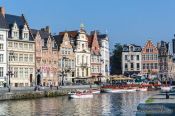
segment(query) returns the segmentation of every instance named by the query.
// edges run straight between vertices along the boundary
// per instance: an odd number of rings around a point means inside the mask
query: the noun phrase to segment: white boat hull
[[[129,92],[135,92],[137,90],[135,89],[127,89],[124,91]]]
[[[104,89],[104,92],[111,93],[124,93],[126,91],[123,89]]]
[[[94,94],[100,93],[100,90],[96,90],[98,91],[92,91],[93,95]]]
[[[161,91],[164,92],[169,92],[171,89],[171,87],[161,87]]]
[[[93,94],[69,94],[69,98],[93,98]]]
[[[147,88],[138,88],[137,91],[147,91]]]

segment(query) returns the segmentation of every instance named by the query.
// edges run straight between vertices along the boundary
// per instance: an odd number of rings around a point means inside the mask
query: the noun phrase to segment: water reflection
[[[0,102],[0,115],[30,116],[47,115],[53,116],[51,115],[66,116],[73,116],[71,115],[78,116],[108,116],[125,115],[123,116],[135,115],[135,113],[138,103],[142,100],[147,96],[153,93],[151,92],[134,92],[136,93],[131,93],[111,94],[96,94],[93,99],[68,99],[68,97],[45,98],[40,99],[26,100],[10,101],[6,101]]]

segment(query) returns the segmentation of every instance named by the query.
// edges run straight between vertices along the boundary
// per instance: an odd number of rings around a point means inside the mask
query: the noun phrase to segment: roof
[[[99,34],[96,36],[100,39],[103,39],[107,37],[107,34]]]
[[[65,33],[68,33],[69,37],[74,38],[76,38],[78,35],[78,30],[73,30],[75,31],[67,31],[61,32],[58,34],[63,36]]]
[[[24,16],[17,16],[9,14],[5,14],[5,19],[8,26],[8,28],[12,28],[10,27],[16,22],[18,26],[18,28],[22,29],[25,23],[26,23],[24,18],[22,17]]]
[[[31,29],[31,31],[32,33],[35,37],[38,31],[42,39],[48,39],[50,37],[48,36],[52,36],[46,31],[42,30]]]
[[[65,35],[56,35],[52,37],[55,39],[55,40],[57,44],[59,50],[60,48],[60,46],[63,41],[63,36]]]
[[[6,23],[6,21],[3,15],[1,13],[0,16],[0,28],[7,29],[8,29],[8,27]]]

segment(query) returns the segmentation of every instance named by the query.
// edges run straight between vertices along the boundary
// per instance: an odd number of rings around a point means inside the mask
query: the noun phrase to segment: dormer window
[[[12,35],[12,38],[19,38],[19,30],[17,25],[16,22],[13,24],[12,30],[12,34],[11,32]]]
[[[26,24],[25,24],[22,30],[22,37],[23,39],[28,40],[29,38],[29,31]]]

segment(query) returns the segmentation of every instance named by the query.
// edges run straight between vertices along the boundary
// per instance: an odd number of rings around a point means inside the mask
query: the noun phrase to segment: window
[[[157,63],[155,63],[155,69],[158,69]]]
[[[9,48],[13,47],[13,46],[12,42],[8,42],[8,47],[11,47]]]
[[[18,76],[18,68],[14,68],[14,78],[17,78]]]
[[[147,69],[150,69],[149,64],[148,62],[147,65]]]
[[[125,55],[125,60],[128,60],[127,55]]]
[[[131,62],[131,70],[133,70],[134,66],[133,62],[132,64]]]
[[[28,33],[24,33],[24,38],[28,38]]]
[[[149,49],[146,49],[146,52],[149,52]]]
[[[29,62],[33,62],[33,55],[31,53],[29,56]]]
[[[24,49],[27,50],[28,48],[28,44],[24,44]]]
[[[0,62],[3,62],[3,54],[0,54]]]
[[[125,63],[125,70],[128,70],[128,65],[129,64]]]
[[[19,43],[19,49],[23,49],[23,43]]]
[[[16,53],[14,53],[14,61],[18,61],[18,54]]]
[[[82,49],[84,49],[84,44],[82,44]]]
[[[19,61],[22,62],[23,60],[23,54],[20,54],[19,57]]]
[[[82,69],[82,77],[84,77],[84,69]]]
[[[146,67],[144,63],[143,65],[143,69],[147,68]]]
[[[0,44],[0,50],[3,50],[3,44]]]
[[[18,43],[14,43],[14,48],[17,49],[18,47]]]
[[[24,71],[25,77],[26,79],[28,76],[28,68],[25,68],[25,73]]]
[[[77,77],[79,77],[79,68],[77,68]]]
[[[137,70],[141,69],[140,68],[140,64],[138,62],[137,64]]]
[[[153,69],[153,63],[149,64],[151,65],[151,69]]]
[[[134,60],[134,56],[132,54],[131,56],[131,60]]]
[[[28,54],[24,54],[24,62],[28,62]]]
[[[0,67],[0,77],[3,77],[3,67]]]
[[[14,36],[14,37],[18,37],[18,32],[13,32]]]
[[[30,68],[29,70],[30,72],[28,73],[33,74],[33,68]]]
[[[29,44],[29,49],[32,50],[33,50],[33,44]]]
[[[1,35],[0,33],[0,40],[4,40],[2,33]]]
[[[20,78],[24,77],[23,76],[23,68],[20,68],[19,70]]]
[[[138,54],[137,56],[137,60],[141,59],[140,58]]]

